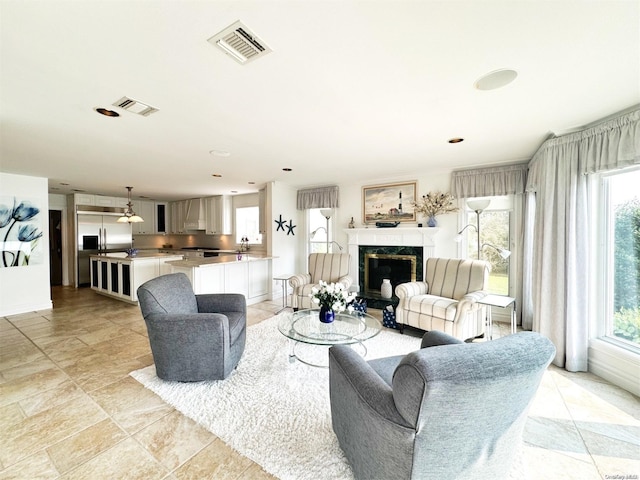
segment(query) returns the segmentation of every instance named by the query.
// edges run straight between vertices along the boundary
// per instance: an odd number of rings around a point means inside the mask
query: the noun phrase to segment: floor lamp
[[[316,233],[320,230],[324,229],[326,233],[326,253],[330,253],[329,250],[330,243],[336,243],[340,250],[342,250],[342,248],[337,242],[329,240],[329,221],[333,214],[333,209],[323,209],[319,211],[326,219],[326,227],[320,227],[313,231],[310,236],[313,239]]]
[[[467,228],[471,227],[476,230],[477,254],[477,259],[481,260],[481,250],[484,246],[488,246],[498,251],[501,257],[505,259],[509,257],[511,253],[510,251],[488,243],[480,244],[480,214],[489,206],[491,199],[479,199],[477,200],[470,200],[466,202],[468,207],[476,213],[477,220],[476,225],[468,224],[454,237],[454,241],[458,243],[462,240],[462,234]]]

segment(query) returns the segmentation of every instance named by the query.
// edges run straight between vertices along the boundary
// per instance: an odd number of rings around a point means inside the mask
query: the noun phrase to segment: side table
[[[493,327],[492,314],[492,307],[506,308],[511,306],[511,334],[515,334],[517,329],[516,324],[516,299],[512,297],[501,295],[489,294],[477,302],[488,306],[487,317],[488,330],[489,332],[488,336],[489,340],[492,340]]]
[[[276,281],[280,281],[282,289],[282,308],[275,313],[277,314],[288,308],[287,303],[287,297],[288,299],[287,290],[287,283],[290,278],[294,276],[294,274],[281,274],[272,278]]]

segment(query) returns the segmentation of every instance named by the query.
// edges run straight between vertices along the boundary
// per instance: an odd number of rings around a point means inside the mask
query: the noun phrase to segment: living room
[[[44,210],[59,209],[68,220],[74,213],[59,199],[80,191],[122,198],[126,185],[134,185],[134,205],[143,198],[171,201],[216,195],[253,196],[263,187],[266,191],[267,230],[262,244],[250,248],[274,257],[272,274],[304,272],[311,244],[312,219],[297,207],[298,190],[337,185],[340,201],[327,225],[331,240],[348,250],[350,219],[358,229],[376,229],[375,223],[365,221],[365,188],[414,182],[417,197],[432,192],[452,192],[459,173],[529,164],[545,142],[637,113],[639,76],[638,7],[637,2],[341,2],[131,2],[127,4],[2,1],[1,148],[0,180],[3,197],[25,196],[38,200]],[[41,264],[0,269],[2,316],[56,308],[49,281],[48,252]],[[273,51],[242,65],[206,40],[239,19]],[[453,259],[467,256],[474,239],[458,244],[453,239],[474,217],[464,200],[475,196],[458,193],[459,213],[439,215],[433,255]],[[559,368],[593,372],[594,337],[601,324],[573,330],[586,349],[573,364],[573,338],[553,324],[531,320],[526,328],[565,338]],[[154,248],[167,244],[186,246],[205,241],[209,247],[239,248],[234,235],[211,237],[200,234],[136,236],[137,247]],[[627,351],[619,362],[606,344],[598,355],[612,361],[610,368],[603,363],[599,374],[632,393],[639,365]],[[125,94],[158,110],[141,115],[111,104]],[[484,75],[498,72],[512,76],[511,82],[489,91],[475,85]],[[522,272],[517,263],[527,259],[525,243],[513,231],[513,273]],[[543,290],[564,312],[564,292]],[[427,217],[418,216],[392,230],[426,225]],[[271,285],[273,303],[280,304],[280,284]],[[597,296],[591,294],[581,305],[599,308]],[[118,118],[100,115],[98,107],[118,113]],[[285,220],[292,230],[278,229],[278,220]],[[67,286],[72,284],[73,268],[67,268]],[[624,168],[639,164],[637,154]],[[43,240],[50,230],[43,224]],[[520,329],[527,322],[519,315]]]

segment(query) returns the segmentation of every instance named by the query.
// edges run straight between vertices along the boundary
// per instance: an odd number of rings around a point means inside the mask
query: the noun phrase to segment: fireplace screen
[[[364,259],[364,293],[380,295],[380,288],[383,279],[390,279],[393,289],[399,284],[411,281],[416,281],[416,269],[417,259],[416,255],[385,254],[371,253],[366,253]]]

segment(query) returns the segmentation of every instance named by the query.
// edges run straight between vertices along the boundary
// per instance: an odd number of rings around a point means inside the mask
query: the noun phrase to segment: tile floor
[[[0,318],[0,479],[238,479],[273,479],[256,464],[232,450],[216,437],[170,407],[127,374],[152,363],[144,322],[137,307],[98,295],[88,289],[55,287],[53,291],[54,309]],[[593,479],[640,478],[640,400],[590,373],[572,374],[552,366],[546,374],[531,411],[525,434],[525,464],[531,467],[527,473],[529,479]],[[253,324],[270,317],[280,308],[279,302],[265,302],[249,308],[249,323]],[[496,336],[508,334],[508,325],[496,323]]]

